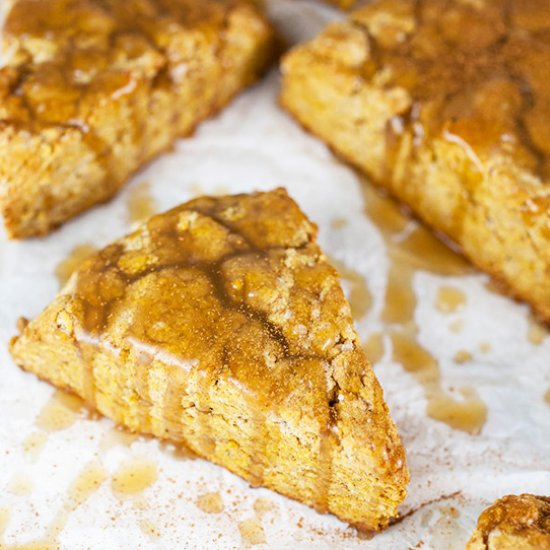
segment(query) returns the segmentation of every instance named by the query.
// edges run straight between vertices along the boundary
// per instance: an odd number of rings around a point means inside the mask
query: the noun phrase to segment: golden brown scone
[[[4,43],[8,66],[0,70],[0,208],[10,237],[21,238],[44,234],[84,210],[113,196],[130,175],[159,153],[170,148],[176,137],[191,133],[198,122],[215,113],[241,89],[255,80],[266,66],[272,54],[274,32],[252,0],[41,0],[15,0],[5,22]]]
[[[377,381],[361,347],[336,271],[330,266],[315,241],[317,230],[282,188],[268,193],[197,199],[152,218],[137,231],[107,247],[81,265],[54,302],[12,341],[11,352],[16,363],[42,378],[78,394],[105,415],[133,430],[185,443],[196,453],[231,470],[256,486],[266,486],[366,530],[376,531],[386,527],[404,498],[408,475],[404,452]]]
[[[435,2],[417,2],[413,0],[380,0],[354,13],[347,22],[334,23],[312,42],[296,47],[283,62],[282,104],[309,130],[328,142],[337,153],[364,171],[374,182],[386,188],[411,207],[428,224],[454,240],[471,260],[506,285],[510,293],[530,303],[540,316],[550,322],[550,78],[550,4],[541,0],[443,0]]]
[[[359,2],[357,1],[359,0],[326,0],[326,2],[330,3],[339,7],[343,9],[349,9]]]
[[[477,527],[467,545],[467,550],[550,550],[550,498],[546,497],[527,494],[506,496],[498,500],[482,513],[478,521]]]

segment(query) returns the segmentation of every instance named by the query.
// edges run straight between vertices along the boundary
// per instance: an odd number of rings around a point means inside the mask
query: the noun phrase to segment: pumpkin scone
[[[550,550],[550,497],[523,494],[521,495],[510,495],[498,500],[482,513],[478,521],[477,527],[467,545],[466,550]]]
[[[349,9],[355,5],[356,3],[357,5],[358,0],[324,0],[327,2],[343,9]]]
[[[471,261],[494,276],[507,292],[530,303],[539,316],[550,322],[550,77],[550,5],[540,0],[511,1],[495,0],[443,0],[435,2],[408,0],[379,0],[353,13],[347,21],[333,24],[310,43],[297,46],[283,61],[282,104],[308,129],[326,141],[341,156],[358,167],[376,183],[410,206],[425,222],[454,241]]]
[[[271,27],[253,0],[14,0],[6,19],[3,34],[5,67],[0,70],[0,208],[9,237],[22,238],[44,234],[84,210],[113,196],[127,179],[146,162],[171,147],[176,137],[189,134],[200,121],[215,113],[245,86],[256,80],[272,57],[274,35]]]
[[[100,412],[132,430],[187,444],[195,453],[229,469],[256,486],[264,486],[336,516],[363,530],[376,531],[387,526],[406,494],[408,475],[404,452],[375,375],[363,351],[336,272],[316,244],[316,229],[282,188],[273,192],[197,199],[152,218],[133,233],[111,245],[84,262],[51,305],[11,341],[11,352],[17,365],[56,385],[78,394]]]

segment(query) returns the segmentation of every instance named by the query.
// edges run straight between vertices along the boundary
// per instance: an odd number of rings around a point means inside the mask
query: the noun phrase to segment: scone
[[[375,376],[361,347],[336,271],[330,266],[315,241],[317,231],[283,189],[267,193],[196,199],[153,218],[134,232],[86,260],[52,304],[14,339],[10,349],[16,364],[46,380],[79,395],[100,412],[132,430],[186,443],[194,452],[230,470],[256,486],[264,486],[336,516],[363,530],[376,531],[386,527],[404,498],[408,475],[404,451]]]
[[[255,80],[266,66],[272,54],[273,30],[252,0],[15,0],[5,22],[4,35],[4,56],[8,66],[0,70],[0,210],[10,237],[21,238],[44,234],[84,210],[113,196],[125,181],[146,162],[171,147],[176,137],[191,133],[198,122],[215,113],[241,89]]]
[[[412,208],[428,224],[454,241],[471,261],[494,276],[513,295],[527,301],[542,318],[550,322],[550,90],[548,72],[550,61],[550,4],[536,0],[505,2],[498,0],[444,0],[424,3],[411,0],[379,0],[353,13],[348,21],[333,24],[311,42],[297,47],[284,59],[281,103],[307,128],[327,142],[336,152]]]
[[[550,550],[550,498],[546,497],[527,494],[506,496],[496,502],[482,513],[478,521],[477,527],[467,545],[467,550]]]
[[[357,4],[358,0],[326,0],[327,2],[337,6],[343,9],[348,9]]]

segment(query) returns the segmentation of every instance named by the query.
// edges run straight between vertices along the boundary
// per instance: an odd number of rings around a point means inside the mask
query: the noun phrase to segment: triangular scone
[[[257,0],[11,0],[2,31],[4,67],[0,68],[0,211],[10,238],[24,238],[45,234],[85,210],[114,196],[131,175],[162,152],[171,148],[177,137],[189,135],[200,122],[216,113],[240,91],[263,74],[275,52],[275,34]]]
[[[198,454],[231,470],[256,486],[268,487],[369,531],[385,528],[404,498],[408,475],[403,449],[374,374],[362,350],[337,275],[315,242],[316,229],[282,188],[268,193],[197,199],[154,217],[133,233],[102,250],[83,264],[53,303],[12,342],[11,352],[17,364],[54,384],[77,393],[105,415],[133,430],[185,443]]]

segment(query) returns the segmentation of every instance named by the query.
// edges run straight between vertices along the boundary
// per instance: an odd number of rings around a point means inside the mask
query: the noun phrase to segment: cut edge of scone
[[[316,230],[282,188],[269,193],[198,199],[152,219],[134,233],[116,242],[86,261],[48,308],[25,327],[9,346],[16,364],[47,381],[79,395],[100,412],[132,430],[183,443],[199,455],[229,469],[255,486],[264,486],[309,505],[323,513],[329,512],[361,530],[380,531],[396,517],[409,479],[404,450],[383,398],[382,390],[361,347],[337,275],[315,243]],[[151,243],[165,230],[180,232],[201,240],[209,230],[224,233],[229,218],[242,212],[254,221],[243,221],[237,234],[231,231],[211,248],[220,250],[231,242],[241,251],[226,250],[227,260],[216,261],[215,291],[200,295],[208,281],[198,267],[177,269],[172,266],[156,275],[152,267],[143,268],[153,250],[162,255]],[[79,286],[101,263],[120,254],[116,261],[126,269],[150,270],[127,287],[117,289],[121,297],[113,302],[108,329],[95,335],[82,330],[83,319],[98,314],[94,308],[83,309]],[[139,311],[148,311],[147,332],[163,321],[165,331],[184,334],[175,348],[172,341],[153,346],[139,327]],[[175,317],[168,306],[158,306],[167,292],[180,309]],[[207,351],[199,341],[189,342],[185,336],[187,329],[211,342]],[[282,241],[265,248],[271,231],[287,232]],[[224,287],[228,293],[221,301],[211,298]],[[180,351],[187,347],[197,350],[200,359]],[[100,289],[100,278],[89,278],[88,283]],[[252,256],[245,243],[256,242]],[[174,328],[189,315],[189,324]],[[115,277],[110,269],[101,279]],[[204,322],[213,327],[201,332]]]

